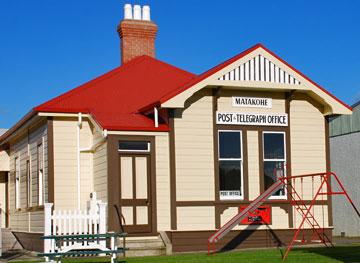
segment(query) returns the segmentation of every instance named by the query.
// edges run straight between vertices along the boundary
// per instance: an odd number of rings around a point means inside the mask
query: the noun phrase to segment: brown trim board
[[[9,185],[10,176],[10,172],[7,172],[5,176],[6,183],[5,186],[5,190],[6,204],[5,202],[6,207],[5,212],[6,210],[5,221],[5,227],[8,228],[9,226],[9,218],[10,204]]]
[[[327,116],[326,115],[324,119],[325,131],[325,142],[326,162],[326,172],[330,172],[331,171],[330,152],[330,145],[329,126],[329,117]],[[328,213],[328,222],[329,226],[333,226],[332,201],[332,196],[331,195],[327,195]],[[329,183],[331,186],[331,177],[329,177]],[[327,189],[328,191],[331,189]]]
[[[293,91],[290,92],[285,94],[285,112],[288,116],[288,125],[286,131],[286,170],[287,176],[291,176],[292,172],[291,159],[292,161],[291,154],[291,110],[290,112],[291,103],[294,93]],[[290,204],[288,210],[288,219],[289,227],[292,229],[294,225],[294,221],[293,214],[294,213],[293,208]],[[287,199],[291,201],[291,195],[290,193],[292,189],[291,188],[291,181],[290,181],[288,186],[287,187]]]
[[[219,86],[218,88],[213,90],[212,97],[212,102],[213,124],[213,147],[214,169],[214,193],[215,201],[220,201],[219,193],[220,183],[219,175],[218,150],[218,133],[216,121],[216,113],[218,109],[218,99],[220,95],[221,89]],[[215,206],[215,226],[218,230],[221,226],[221,215],[223,211],[217,206]]]
[[[170,201],[171,223],[171,230],[176,230],[177,228],[177,217],[176,196],[176,162],[175,141],[175,127],[174,122],[175,114],[174,109],[170,109],[172,110],[169,110],[169,124],[170,128],[169,139],[169,143],[170,165]]]
[[[48,139],[47,137],[48,143],[48,193],[48,201],[49,203],[53,203],[55,206],[54,200],[55,202],[55,195],[54,190],[55,192],[54,183],[54,135],[53,122],[53,118],[48,116],[47,121],[47,133]]]

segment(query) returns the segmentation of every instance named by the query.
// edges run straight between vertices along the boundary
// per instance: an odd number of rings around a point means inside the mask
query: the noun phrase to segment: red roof
[[[61,95],[33,109],[37,112],[87,113],[92,115],[95,120],[100,124],[102,128],[110,130],[146,130],[167,131],[169,127],[165,124],[160,124],[158,129],[154,127],[154,121],[142,114],[139,110],[157,100],[165,94],[172,90],[176,89],[192,79],[195,75],[170,65],[148,56],[140,56],[121,66],[87,83]]]

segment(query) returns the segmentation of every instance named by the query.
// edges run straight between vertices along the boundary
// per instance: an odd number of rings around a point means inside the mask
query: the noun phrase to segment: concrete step
[[[23,249],[22,247],[13,234],[10,229],[3,228],[2,230],[1,228],[2,240],[2,248],[3,252],[11,251],[12,250],[19,250]]]
[[[150,237],[127,237],[126,240],[126,247],[130,249],[126,252],[126,256],[129,257],[152,256],[166,255],[166,248],[164,243],[160,237],[161,236],[154,236]],[[119,245],[121,244],[123,243],[119,243]]]

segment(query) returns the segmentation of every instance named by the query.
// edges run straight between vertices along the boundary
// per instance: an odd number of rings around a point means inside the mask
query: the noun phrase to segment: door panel
[[[122,208],[122,213],[125,219],[125,224],[128,225],[133,225],[133,208],[132,206],[128,207],[124,206]]]
[[[121,153],[119,156],[121,193],[119,194],[121,211],[125,218],[125,222],[124,227],[126,232],[130,234],[143,233],[149,233],[152,231],[151,226],[152,219],[151,218],[151,207],[150,184],[150,155],[144,154],[127,154]]]
[[[138,206],[136,207],[136,211],[137,219],[136,217],[137,223],[138,224],[148,224],[148,207],[146,206]]]
[[[132,199],[133,197],[133,172],[132,157],[121,157],[120,160],[120,164],[121,170],[120,175],[121,173],[121,198],[124,199]]]
[[[147,157],[135,157],[136,177],[136,198],[138,198],[147,199],[148,197],[147,189],[148,181]]]

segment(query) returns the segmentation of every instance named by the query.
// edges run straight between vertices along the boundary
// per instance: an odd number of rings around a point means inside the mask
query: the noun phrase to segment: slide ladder
[[[278,180],[252,202],[242,211],[236,215],[223,226],[219,229],[212,235],[208,239],[208,254],[211,254],[212,248],[215,253],[215,244],[222,238],[226,235],[237,225],[250,213],[253,213],[258,207],[262,205],[262,203],[269,199],[273,194],[284,186],[284,180]]]
[[[331,239],[325,233],[325,228],[324,213],[322,217],[323,221],[321,225],[314,215],[314,207],[319,205],[316,201],[320,201],[322,209],[327,202],[327,198],[323,199],[324,196],[344,195],[353,208],[357,216],[360,218],[360,212],[351,199],[344,187],[335,173],[331,172],[325,172],[323,173],[319,173],[291,176],[277,176],[277,181],[261,194],[242,211],[236,215],[212,235],[208,238],[208,255],[212,252],[216,252],[216,243],[227,234],[246,217],[249,213],[253,213],[260,205],[266,201],[277,191],[286,185],[289,197],[288,203],[294,208],[301,218],[300,223],[294,227],[295,231],[294,235],[287,248],[282,259],[286,259],[295,242],[305,242],[304,232],[302,239],[298,239],[299,234],[303,230],[306,222],[308,226],[307,229],[313,229],[313,234],[310,241],[323,243],[325,246],[332,245]],[[312,193],[310,198],[304,199],[303,186],[305,180],[311,181],[310,182]],[[315,187],[315,178],[319,182]],[[300,185],[295,183],[300,180]],[[335,179],[332,184],[331,179]],[[336,185],[338,189],[334,191]],[[322,196],[321,200],[318,199]],[[276,202],[274,199],[272,202]]]
[[[326,235],[324,230],[325,224],[323,221],[322,227],[314,217],[314,207],[320,196],[326,196],[341,195],[345,196],[348,202],[350,203],[358,217],[360,218],[360,212],[355,205],[342,184],[336,174],[332,172],[326,172],[324,173],[318,173],[284,177],[279,179],[288,185],[290,189],[291,203],[292,205],[302,217],[301,221],[297,228],[293,237],[284,254],[283,259],[284,261],[286,259],[290,251],[297,241],[304,242],[304,240],[299,240],[298,237],[304,225],[306,221],[313,230],[312,242],[315,235],[320,239],[318,241],[322,243],[328,247],[328,244],[333,245],[330,238]],[[302,194],[299,194],[295,186],[295,180],[301,180],[301,185],[304,178],[311,178],[314,185],[314,178],[320,178],[320,183],[316,190],[309,205],[306,205],[303,199]],[[333,187],[337,185],[341,189],[337,191],[333,191]],[[332,186],[331,179],[335,179]]]

